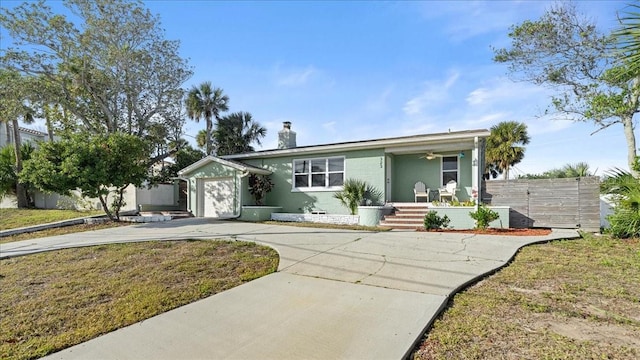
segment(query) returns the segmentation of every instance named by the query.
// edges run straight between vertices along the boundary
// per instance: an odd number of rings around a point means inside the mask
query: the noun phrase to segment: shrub
[[[425,229],[429,230],[433,230],[448,227],[450,220],[447,215],[442,216],[442,217],[438,215],[436,211],[428,211],[424,218],[424,225]]]
[[[269,176],[263,176],[255,174],[251,174],[248,181],[249,183],[249,191],[254,196],[255,204],[259,206],[263,205],[263,200],[266,196],[267,193],[271,191],[274,185],[270,180]]]
[[[499,214],[485,206],[486,205],[482,205],[478,207],[477,211],[469,213],[472,219],[476,220],[476,228],[479,229],[486,230],[489,226],[490,222],[494,221],[499,219]]]

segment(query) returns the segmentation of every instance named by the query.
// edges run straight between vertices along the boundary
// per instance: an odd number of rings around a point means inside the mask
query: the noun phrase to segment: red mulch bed
[[[475,234],[484,235],[497,235],[520,236],[543,236],[547,235],[551,233],[551,229],[541,228],[518,229],[514,228],[490,228],[485,230],[467,229],[449,229],[427,230],[423,228],[420,228],[416,231],[429,232],[440,232],[463,233]]]

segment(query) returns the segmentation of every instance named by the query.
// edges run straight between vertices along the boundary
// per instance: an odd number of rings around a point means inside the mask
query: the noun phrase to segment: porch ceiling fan
[[[434,153],[435,152],[429,151],[431,152],[428,152],[424,155],[419,157],[429,160],[432,160],[438,157],[443,157],[443,155]]]

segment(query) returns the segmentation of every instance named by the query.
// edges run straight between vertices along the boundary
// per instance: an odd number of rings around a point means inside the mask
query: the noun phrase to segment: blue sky
[[[300,145],[306,145],[428,133],[488,128],[501,121],[513,120],[527,123],[532,140],[527,147],[525,160],[513,170],[513,174],[538,173],[570,163],[586,161],[598,175],[613,167],[626,168],[626,145],[620,125],[592,135],[595,125],[539,117],[549,102],[550,90],[508,79],[506,65],[492,63],[492,47],[508,46],[508,27],[527,19],[537,19],[552,2],[542,1],[410,1],[397,2],[283,1],[243,2],[166,0],[145,2],[148,8],[159,15],[167,38],[181,40],[181,54],[193,65],[194,75],[185,85],[185,89],[209,80],[230,97],[230,111],[247,111],[269,131],[261,149],[275,148],[282,121],[291,121]],[[593,18],[603,30],[616,27],[616,11],[625,8],[626,1],[578,1],[579,8]],[[186,134],[195,135],[205,124],[187,121]],[[2,0],[2,6],[15,6],[18,1]]]

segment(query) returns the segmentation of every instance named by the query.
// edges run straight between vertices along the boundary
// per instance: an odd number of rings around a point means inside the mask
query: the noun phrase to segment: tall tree
[[[27,74],[40,76],[46,82],[51,104],[58,104],[68,112],[66,119],[77,121],[79,127],[94,134],[122,132],[144,137],[153,124],[168,125],[178,119],[164,116],[167,108],[182,101],[183,92],[180,87],[191,75],[191,70],[178,53],[179,42],[166,40],[158,18],[150,13],[140,1],[114,0],[67,0],[63,3],[75,16],[73,21],[60,14],[54,14],[44,0],[28,2],[13,9],[0,8],[0,25],[6,29],[13,41],[13,45],[0,51],[0,66]]]
[[[495,125],[490,128],[491,133],[486,142],[486,149],[485,156],[487,164],[494,164],[499,170],[503,172],[504,179],[509,179],[509,171],[510,167],[522,161],[524,157],[525,151],[524,145],[528,144],[530,140],[527,130],[526,124],[513,121],[506,121]]]
[[[594,133],[618,124],[622,124],[627,146],[627,161],[632,170],[636,154],[635,125],[633,117],[640,110],[640,78],[630,75],[626,68],[628,63],[617,65],[610,49],[615,39],[610,35],[599,32],[594,22],[578,13],[574,3],[560,3],[553,6],[537,21],[528,20],[512,27],[510,32],[511,44],[509,48],[494,49],[496,62],[508,64],[510,75],[516,79],[528,81],[538,85],[545,85],[557,91],[548,110],[577,121],[593,122],[598,127]]]
[[[229,100],[228,96],[223,94],[223,90],[219,88],[213,88],[210,82],[205,82],[196,87],[195,85],[189,92],[186,101],[187,114],[189,118],[197,122],[202,119],[206,120],[206,144],[205,151],[207,155],[211,155],[213,151],[212,137],[213,133],[213,119],[219,121],[221,112],[228,111],[228,104]]]
[[[260,145],[262,140],[266,135],[267,130],[258,123],[253,120],[251,114],[247,112],[236,112],[224,117],[217,122],[217,127],[214,133],[214,137],[216,141],[218,155],[225,155],[249,152],[254,151],[253,143]]]
[[[23,165],[21,139],[19,121],[29,123],[33,122],[34,110],[29,106],[30,95],[33,94],[31,87],[31,79],[25,76],[20,75],[18,72],[4,69],[0,69],[0,122],[4,122],[11,123],[13,149],[13,153],[15,157],[15,174],[19,173],[22,169]],[[18,208],[24,208],[30,206],[29,198],[26,185],[18,178],[15,184],[15,194],[17,198],[17,204]]]

